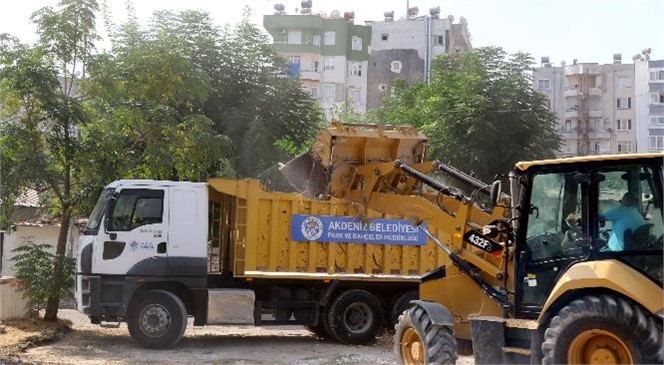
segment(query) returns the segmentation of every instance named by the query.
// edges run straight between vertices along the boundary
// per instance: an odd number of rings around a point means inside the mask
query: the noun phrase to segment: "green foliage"
[[[553,157],[562,142],[555,130],[555,116],[549,111],[546,97],[532,89],[529,74],[534,60],[528,55],[520,53],[508,55],[500,48],[489,47],[476,49],[460,56],[443,55],[434,60],[432,81],[428,84],[416,84],[409,87],[402,81],[395,82],[395,95],[385,99],[383,108],[378,111],[378,119],[386,123],[414,125],[429,137],[430,147],[430,157],[449,163],[486,181],[492,180],[494,175],[511,170],[517,161]]]
[[[11,251],[16,255],[11,259],[16,276],[20,280],[25,284],[23,295],[28,301],[28,305],[31,311],[37,312],[45,307],[52,293],[52,287],[56,277],[61,277],[62,283],[57,298],[60,299],[72,295],[71,291],[74,287],[75,283],[75,259],[64,256],[57,256],[51,253],[52,247],[47,244],[27,244],[18,247]],[[59,270],[59,274],[55,273]]]
[[[133,18],[117,27],[111,27],[113,50],[96,56],[90,66],[90,77],[83,86],[93,101],[90,105],[97,119],[105,122],[91,133],[97,141],[108,144],[97,149],[127,152],[104,157],[106,171],[100,171],[96,176],[107,176],[107,171],[116,171],[123,177],[135,178],[184,179],[203,180],[210,176],[256,176],[277,162],[291,157],[294,151],[303,150],[319,128],[323,119],[318,107],[302,90],[298,82],[283,77],[284,64],[261,31],[249,22],[248,9],[239,24],[221,29],[215,26],[207,13],[195,11],[172,12],[164,11],[155,12],[151,24],[144,29]],[[110,133],[115,137],[102,141],[101,137]]]

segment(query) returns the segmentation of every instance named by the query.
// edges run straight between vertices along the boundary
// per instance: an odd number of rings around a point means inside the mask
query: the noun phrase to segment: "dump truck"
[[[77,266],[77,308],[96,324],[112,327],[126,321],[130,335],[144,347],[161,348],[173,345],[182,337],[189,317],[194,317],[194,325],[304,325],[318,335],[332,338],[342,343],[361,344],[373,341],[385,326],[393,328],[399,315],[417,295],[419,277],[442,264],[444,255],[422,231],[401,216],[368,211],[358,214],[359,205],[340,199],[321,201],[298,194],[268,190],[263,180],[214,178],[204,183],[143,180],[121,180],[110,183],[101,194],[82,233]],[[490,222],[489,214],[484,213],[483,222]]]
[[[284,170],[291,181],[303,194],[321,199],[339,198],[361,205],[362,209],[407,217],[431,238],[445,254],[444,263],[421,278],[419,297],[398,319],[394,344],[397,360],[404,364],[454,364],[458,355],[457,344],[471,339],[476,364],[514,363],[663,363],[662,326],[664,315],[663,266],[662,165],[664,154],[601,155],[522,162],[503,177],[509,184],[509,194],[502,194],[502,179],[490,184],[476,184],[464,173],[452,170],[447,172],[466,178],[476,189],[465,193],[431,177],[432,173],[449,167],[426,159],[427,139],[404,143],[417,133],[410,128],[336,123],[320,132],[308,153],[292,161]],[[475,214],[487,210],[494,220],[488,223],[477,220]],[[478,200],[478,191],[489,191],[489,203]],[[499,209],[506,209],[508,214],[502,219]],[[631,215],[628,221],[620,220],[623,214]]]

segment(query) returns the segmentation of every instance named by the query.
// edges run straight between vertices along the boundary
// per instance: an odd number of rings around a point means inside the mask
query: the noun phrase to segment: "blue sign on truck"
[[[323,216],[305,215],[291,215],[291,238],[295,241],[362,243],[398,245],[421,246],[426,245],[427,236],[422,230],[405,220],[391,219],[372,219],[365,221],[356,217]]]

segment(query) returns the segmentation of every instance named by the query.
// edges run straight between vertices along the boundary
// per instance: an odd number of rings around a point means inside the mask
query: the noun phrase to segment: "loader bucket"
[[[317,198],[326,193],[328,183],[327,170],[320,162],[313,153],[310,151],[293,159],[280,168],[281,173],[295,190],[309,198]]]
[[[309,151],[287,163],[281,170],[288,181],[300,192],[308,197],[321,198],[327,198],[331,195],[337,197],[338,193],[347,189],[354,167],[395,161],[397,159],[409,164],[416,163],[424,161],[427,140],[425,136],[417,131],[412,127],[402,127],[377,125],[345,124],[334,121],[330,126],[322,130],[318,135]]]

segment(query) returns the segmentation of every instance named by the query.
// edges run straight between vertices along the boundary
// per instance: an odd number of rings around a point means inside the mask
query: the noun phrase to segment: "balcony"
[[[302,70],[300,73],[299,77],[301,80],[320,81],[321,79],[321,72],[310,70]]]
[[[603,91],[601,88],[593,87],[594,88],[589,88],[589,95],[592,96],[601,96],[603,95]]]
[[[564,113],[564,119],[573,118],[579,117],[579,113],[578,106],[573,106],[575,107],[567,108]]]
[[[577,75],[585,74],[592,75],[597,75],[601,74],[601,67],[597,64],[575,64],[577,65],[565,66],[564,76]]]
[[[580,90],[577,88],[569,88],[564,91],[564,97],[576,97],[580,95]]]
[[[600,109],[590,109],[588,115],[589,117],[594,118],[599,118],[603,117],[603,111]]]

